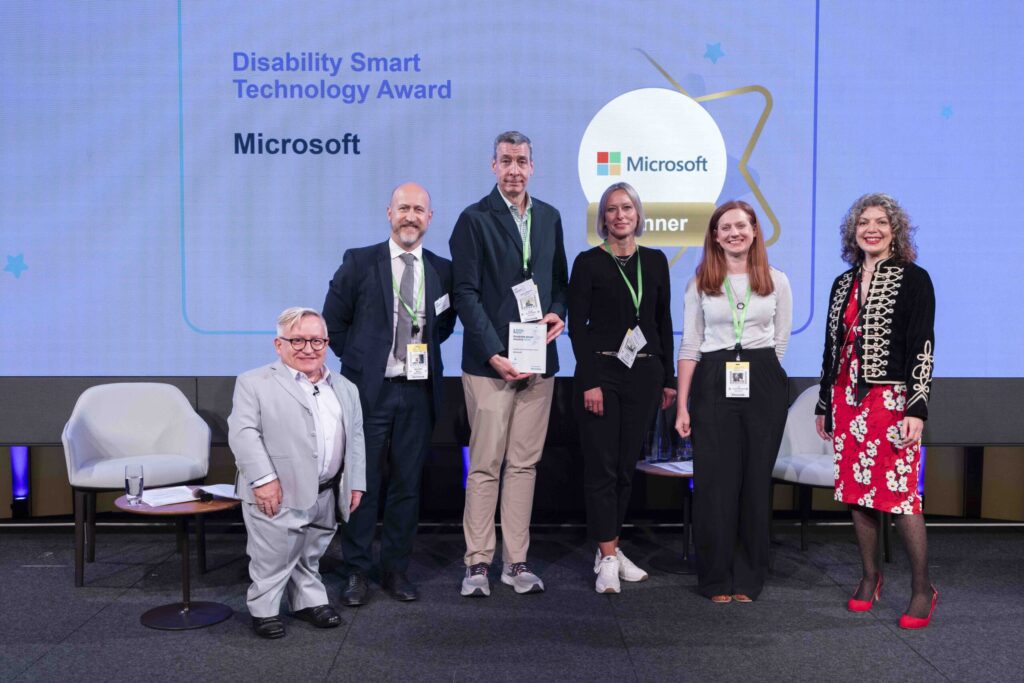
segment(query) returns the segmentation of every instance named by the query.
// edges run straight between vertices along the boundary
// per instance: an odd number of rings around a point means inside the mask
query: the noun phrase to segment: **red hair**
[[[723,215],[730,210],[739,209],[746,213],[753,229],[753,239],[747,258],[747,273],[751,290],[760,296],[767,296],[775,290],[771,276],[764,239],[755,211],[748,203],[738,200],[732,200],[719,206],[711,216],[708,229],[705,235],[703,255],[696,271],[696,275],[698,291],[709,296],[719,296],[722,292],[722,285],[727,273],[724,251],[716,240],[718,223]]]

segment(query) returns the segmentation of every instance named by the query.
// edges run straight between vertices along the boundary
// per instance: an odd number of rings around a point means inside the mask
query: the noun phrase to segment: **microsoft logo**
[[[621,151],[610,152],[606,151],[599,151],[597,154],[597,176],[617,176],[621,175]]]

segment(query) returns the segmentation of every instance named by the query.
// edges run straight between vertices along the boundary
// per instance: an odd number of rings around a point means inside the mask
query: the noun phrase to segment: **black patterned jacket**
[[[905,384],[907,388],[906,415],[927,420],[933,364],[935,299],[933,286],[927,271],[912,263],[904,263],[891,258],[878,263],[865,303],[860,309],[858,324],[862,331],[855,348],[859,364],[857,387],[858,401],[864,398],[871,384]],[[826,416],[827,431],[831,431],[831,392],[840,364],[840,354],[847,332],[842,317],[852,288],[859,286],[861,270],[856,267],[845,272],[834,281],[830,293],[819,397],[814,413]]]

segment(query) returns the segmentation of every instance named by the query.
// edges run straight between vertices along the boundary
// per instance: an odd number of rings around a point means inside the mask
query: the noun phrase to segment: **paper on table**
[[[653,466],[669,472],[680,474],[693,474],[693,460],[688,461],[681,461],[667,462],[649,463]]]
[[[203,492],[211,494],[217,497],[240,500],[240,499],[236,494],[236,489],[234,484],[213,484],[209,485],[205,485],[198,489],[197,492]]]
[[[546,373],[546,359],[547,353],[546,346],[547,326],[543,323],[518,323],[512,322],[509,327],[508,358],[519,373],[542,374]]]
[[[155,507],[185,502],[195,501],[197,497],[189,487],[185,486],[174,486],[161,488],[144,490],[142,497],[142,501],[151,507]]]

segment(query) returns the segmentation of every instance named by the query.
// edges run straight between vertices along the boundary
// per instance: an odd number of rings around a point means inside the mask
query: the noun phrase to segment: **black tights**
[[[906,612],[914,617],[926,617],[930,609],[932,596],[932,589],[928,574],[926,529],[923,515],[898,514],[896,518],[896,525],[910,561],[912,576],[912,596]],[[874,590],[879,573],[878,558],[879,512],[851,504],[850,508],[855,532],[861,555],[863,576],[857,590],[856,599],[869,600]]]

